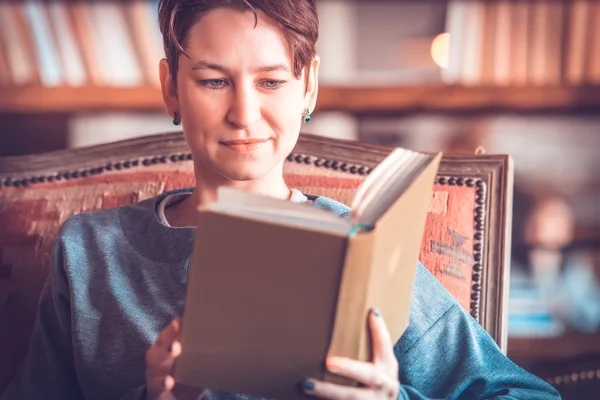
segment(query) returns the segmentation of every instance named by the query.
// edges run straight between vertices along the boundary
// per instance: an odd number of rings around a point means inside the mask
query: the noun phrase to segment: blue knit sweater
[[[81,214],[66,220],[54,248],[52,269],[42,294],[28,354],[18,375],[2,398],[4,400],[43,399],[142,399],[145,391],[145,353],[163,328],[182,312],[189,261],[193,246],[194,228],[172,228],[161,222],[157,213],[158,206],[168,193],[156,198],[121,208]],[[504,356],[495,343],[423,266],[419,265],[414,286],[409,327],[394,347],[400,365],[401,399],[555,399],[561,397],[551,386],[521,369]],[[347,207],[328,198],[319,197],[313,202],[314,206],[342,215],[347,214]],[[204,399],[245,399],[249,397],[209,391]],[[192,193],[189,188],[176,193]]]

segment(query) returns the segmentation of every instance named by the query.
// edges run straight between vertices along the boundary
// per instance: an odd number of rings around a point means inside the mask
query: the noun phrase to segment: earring
[[[304,115],[304,122],[308,124],[311,120],[310,112],[309,108],[306,108]]]
[[[178,112],[175,111],[174,114],[173,119],[173,123],[175,126],[179,126],[181,123],[181,118]]]

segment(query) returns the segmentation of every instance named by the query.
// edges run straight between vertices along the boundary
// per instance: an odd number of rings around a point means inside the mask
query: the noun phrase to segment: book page
[[[269,222],[340,234],[347,234],[351,228],[350,222],[330,212],[313,207],[306,203],[296,203],[250,192],[221,186],[218,190],[218,200],[209,207],[212,210],[231,215]]]
[[[374,178],[366,190],[358,189],[356,197],[353,202],[353,221],[362,225],[373,226],[378,219],[383,215],[388,208],[406,189],[423,170],[433,159],[432,155],[420,153],[404,149],[397,148],[379,165],[372,172]]]

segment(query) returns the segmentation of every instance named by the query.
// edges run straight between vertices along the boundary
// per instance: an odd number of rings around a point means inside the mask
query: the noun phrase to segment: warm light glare
[[[443,33],[436,36],[432,42],[431,51],[431,55],[435,63],[442,68],[447,68],[448,64],[449,55],[450,37],[450,33]]]

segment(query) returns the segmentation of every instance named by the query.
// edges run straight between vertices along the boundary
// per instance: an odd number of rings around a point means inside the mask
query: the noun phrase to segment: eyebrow
[[[228,72],[228,68],[222,65],[217,64],[205,61],[199,61],[192,66],[192,70],[206,69],[210,69],[220,71],[225,73]],[[273,65],[268,65],[262,66],[256,69],[255,72],[261,72],[280,71],[289,72],[290,68],[284,64],[277,64]]]

